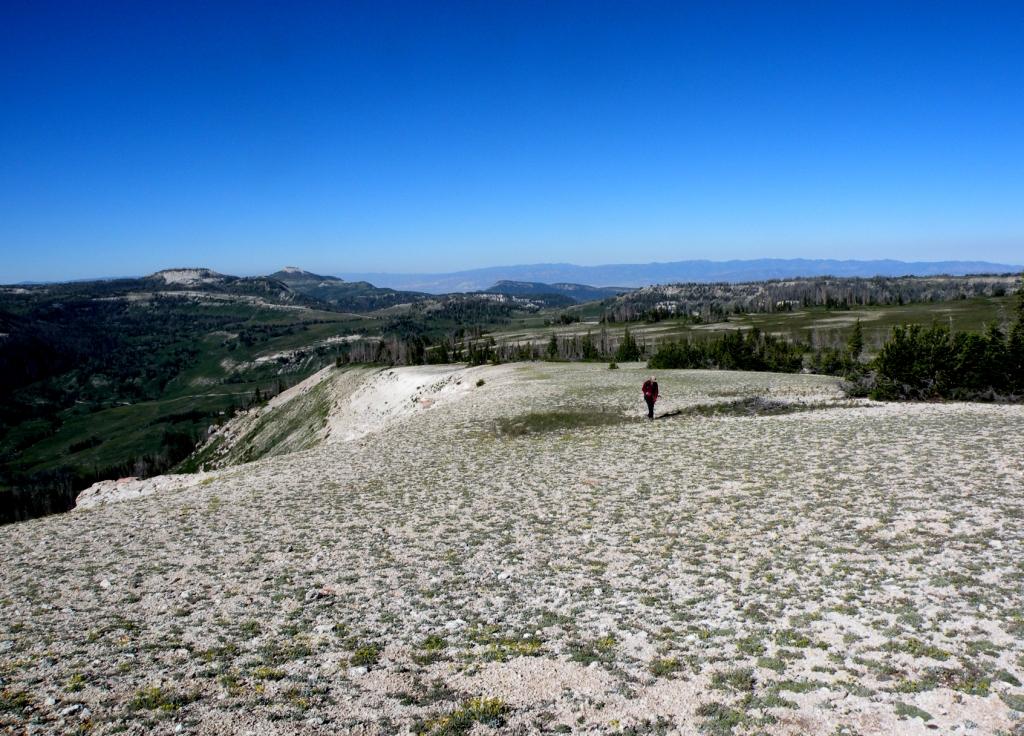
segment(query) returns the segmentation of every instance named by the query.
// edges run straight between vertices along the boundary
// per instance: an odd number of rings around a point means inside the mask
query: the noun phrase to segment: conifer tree
[[[557,359],[559,352],[558,341],[556,335],[552,332],[547,348],[547,354],[548,360],[553,360]]]
[[[634,362],[640,360],[641,356],[641,351],[635,340],[627,327],[624,332],[623,338],[619,345],[615,355],[615,362]]]
[[[847,343],[847,347],[850,359],[856,362],[862,354],[864,345],[862,328],[860,319],[857,319]]]

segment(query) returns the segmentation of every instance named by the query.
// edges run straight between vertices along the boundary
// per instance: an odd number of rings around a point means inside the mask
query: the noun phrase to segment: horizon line
[[[998,275],[1020,271],[1024,273],[1024,264],[1002,263],[984,260],[949,259],[935,260],[906,260],[890,258],[877,259],[799,258],[766,257],[762,258],[716,260],[707,258],[660,261],[606,263],[590,265],[583,265],[566,261],[504,264],[444,271],[327,270],[320,272],[311,271],[303,267],[284,265],[271,272],[253,272],[222,270],[207,266],[171,266],[143,273],[42,280],[24,279],[20,281],[0,282],[2,286],[21,286],[143,279],[166,271],[187,270],[205,270],[219,275],[246,278],[266,277],[289,268],[295,268],[302,272],[339,278],[343,275],[411,277],[450,276],[490,270],[547,267],[567,267],[587,269],[667,266],[681,264],[732,264],[774,262],[794,263],[803,262],[812,263],[833,262],[839,264],[901,264],[910,266],[943,264],[954,265],[961,264],[1006,267],[1006,270],[994,271],[990,270],[967,273],[960,276]],[[812,277],[826,277],[834,274],[816,274]],[[803,278],[798,275],[771,278]],[[872,278],[862,275],[845,278]],[[929,276],[954,275],[950,274],[930,274]],[[763,281],[772,279],[752,279],[752,281]],[[908,273],[903,276],[919,276]]]

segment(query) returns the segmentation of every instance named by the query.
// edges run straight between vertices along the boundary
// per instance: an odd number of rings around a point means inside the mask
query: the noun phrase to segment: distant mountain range
[[[555,294],[565,296],[578,303],[607,299],[631,291],[631,287],[594,287],[582,284],[529,282],[502,280],[484,291],[488,292],[528,297]]]
[[[694,260],[659,263],[582,266],[562,263],[503,266],[436,274],[358,273],[338,274],[347,280],[365,280],[378,287],[434,293],[464,292],[486,290],[503,281],[536,282],[547,284],[588,284],[598,287],[638,287],[654,284],[689,282],[743,282],[803,276],[837,276],[856,277],[916,275],[921,276],[1021,272],[1024,266],[977,261],[908,262],[891,260],[770,259],[724,261]]]

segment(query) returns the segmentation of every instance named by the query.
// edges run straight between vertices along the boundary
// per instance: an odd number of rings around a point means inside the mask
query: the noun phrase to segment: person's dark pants
[[[648,418],[653,419],[654,417],[654,410],[655,400],[649,397],[645,397],[645,401],[647,405],[648,409]]]

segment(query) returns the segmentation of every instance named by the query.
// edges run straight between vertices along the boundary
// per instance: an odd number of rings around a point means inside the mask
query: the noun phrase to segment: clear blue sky
[[[170,266],[201,265],[232,273],[260,273],[290,264],[321,271],[438,271],[500,264],[564,261],[586,264],[698,258],[799,257],[1024,260],[1024,2],[758,2],[650,3],[468,2],[211,3],[3,0],[0,20],[0,282],[139,274]]]

